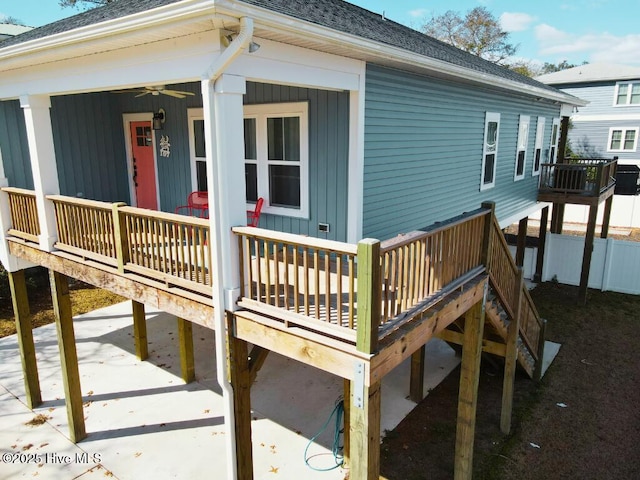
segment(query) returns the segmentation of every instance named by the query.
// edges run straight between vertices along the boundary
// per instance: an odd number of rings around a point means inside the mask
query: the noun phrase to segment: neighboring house
[[[21,34],[33,29],[33,27],[26,26],[13,24],[9,23],[0,23],[0,41],[13,36]]]
[[[537,77],[539,81],[555,87],[569,94],[577,96],[589,102],[586,106],[580,107],[571,115],[571,127],[568,133],[568,139],[572,152],[581,157],[604,158],[619,157],[619,165],[633,165],[640,166],[640,150],[638,140],[640,136],[640,67],[603,63],[592,63]],[[640,228],[640,202],[637,197],[631,196],[616,195],[613,207],[611,221],[611,225]],[[584,207],[572,206],[566,210],[565,221],[586,223],[587,212]]]
[[[484,318],[486,272],[503,252],[500,229],[546,206],[537,202],[541,164],[556,160],[560,120],[584,101],[457,49],[342,0],[153,0],[118,1],[0,42],[0,176],[8,186],[0,197],[0,257],[9,271],[18,272],[33,262],[120,293],[137,302],[152,302],[164,310],[227,334],[232,350],[246,340],[355,381],[354,400],[371,418],[353,416],[351,447],[370,452],[352,460],[351,478],[375,478],[379,379],[463,314],[470,321]],[[483,347],[504,356],[529,348],[531,376],[541,363],[542,327],[509,255],[490,279],[509,316],[522,312],[522,333],[532,336],[521,345],[497,346],[496,338],[515,343],[517,330],[497,325],[495,338]],[[210,222],[164,214],[183,204],[191,191],[208,189]],[[243,397],[236,405],[236,440],[246,459],[248,400]],[[260,230],[238,228],[259,196],[265,199]],[[225,382],[225,335],[216,335],[220,382]],[[432,234],[414,230],[470,212],[457,223],[445,223]],[[437,303],[442,312],[432,318],[417,306]],[[490,210],[477,210],[485,201],[494,201],[498,223],[494,224]],[[294,313],[285,314],[287,328],[278,327],[283,303]],[[407,231],[414,233],[381,244],[363,238],[389,239]],[[449,331],[447,341],[462,342],[460,332]],[[238,325],[225,329],[225,310]],[[398,321],[414,334],[398,336]],[[487,309],[487,316],[500,323],[498,310]],[[291,276],[290,269],[304,269],[307,277]],[[459,421],[473,421],[466,406]],[[232,395],[245,395],[249,389],[239,385]],[[238,464],[239,476],[246,479],[246,465]],[[476,395],[471,381],[463,395]],[[123,202],[146,209],[121,207],[113,202]],[[471,456],[461,448],[462,464]],[[408,273],[411,256],[417,270]]]

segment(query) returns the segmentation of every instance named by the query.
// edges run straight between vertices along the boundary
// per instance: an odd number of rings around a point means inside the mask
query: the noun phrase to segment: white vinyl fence
[[[595,238],[594,243],[588,286],[605,291],[612,291],[630,294],[640,294],[640,243],[609,239]],[[542,275],[542,281],[549,281],[555,277],[559,283],[579,286],[584,248],[584,237],[552,234],[548,234],[546,240],[544,264]]]

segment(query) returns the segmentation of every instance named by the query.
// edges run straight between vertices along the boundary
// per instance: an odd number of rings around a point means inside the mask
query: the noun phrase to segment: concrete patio
[[[222,479],[226,477],[226,438],[221,391],[216,381],[213,331],[193,325],[197,381],[187,385],[181,380],[176,318],[165,313],[147,309],[149,360],[140,362],[135,355],[130,301],[76,317],[74,321],[86,426],[88,437],[76,445],[69,440],[67,420],[55,325],[48,325],[34,330],[43,404],[32,411],[26,405],[21,363],[15,335],[0,339],[0,479],[17,478],[64,479],[108,477],[122,479]],[[256,479],[344,479],[347,470],[315,471],[305,464],[304,454],[306,445],[327,420],[342,392],[342,379],[271,353],[252,388],[254,474]],[[409,366],[406,362],[384,379],[382,390],[382,431],[393,429],[416,404],[407,399],[409,384]],[[425,390],[429,391],[458,365],[459,359],[443,341],[433,340],[427,346]],[[310,464],[318,470],[335,465],[331,450],[333,429],[331,424],[309,449]],[[33,426],[27,424],[38,415],[46,416],[46,422]]]

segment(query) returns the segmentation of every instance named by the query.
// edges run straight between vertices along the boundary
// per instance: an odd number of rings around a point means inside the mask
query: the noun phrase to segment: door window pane
[[[495,154],[490,154],[485,156],[484,184],[490,184],[493,182],[494,168],[495,158]]]
[[[524,169],[525,151],[519,151],[518,153],[517,166],[517,175],[523,175]]]

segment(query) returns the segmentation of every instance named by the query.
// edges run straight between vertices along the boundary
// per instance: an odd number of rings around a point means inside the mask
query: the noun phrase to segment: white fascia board
[[[360,76],[364,74],[365,62],[260,38],[256,38],[262,48],[250,55],[242,55],[227,69],[227,73],[244,76],[249,80],[276,83],[297,86],[339,90],[358,90],[360,86]]]
[[[498,84],[500,88],[519,93],[577,106],[586,106],[583,100],[559,91],[555,92],[480,72],[414,53],[406,50],[365,39],[361,37],[295,19],[292,17],[231,0],[216,0],[216,11],[230,16],[248,16],[254,19],[257,25],[270,27],[274,30],[296,35],[302,34],[306,37],[358,50],[361,54],[377,56],[386,59],[400,62],[469,81],[469,80],[494,87]]]
[[[530,216],[534,213],[553,204],[546,202],[537,202],[526,208],[506,218],[499,220],[499,224],[501,229],[506,228],[513,224],[518,222],[522,219]]]
[[[609,114],[583,115],[577,114],[572,116],[571,119],[574,122],[588,122],[603,121],[601,122],[610,121],[618,121],[622,122],[629,121],[633,121],[637,122],[640,121],[640,112],[633,114]]]
[[[178,21],[209,14],[213,20],[215,10],[214,5],[211,1],[201,0],[185,0],[135,14],[81,27],[64,32],[5,47],[0,49],[0,61],[19,56],[26,56],[52,49],[60,49],[61,47],[74,45],[110,36],[121,35],[125,33],[168,23],[175,25]]]

